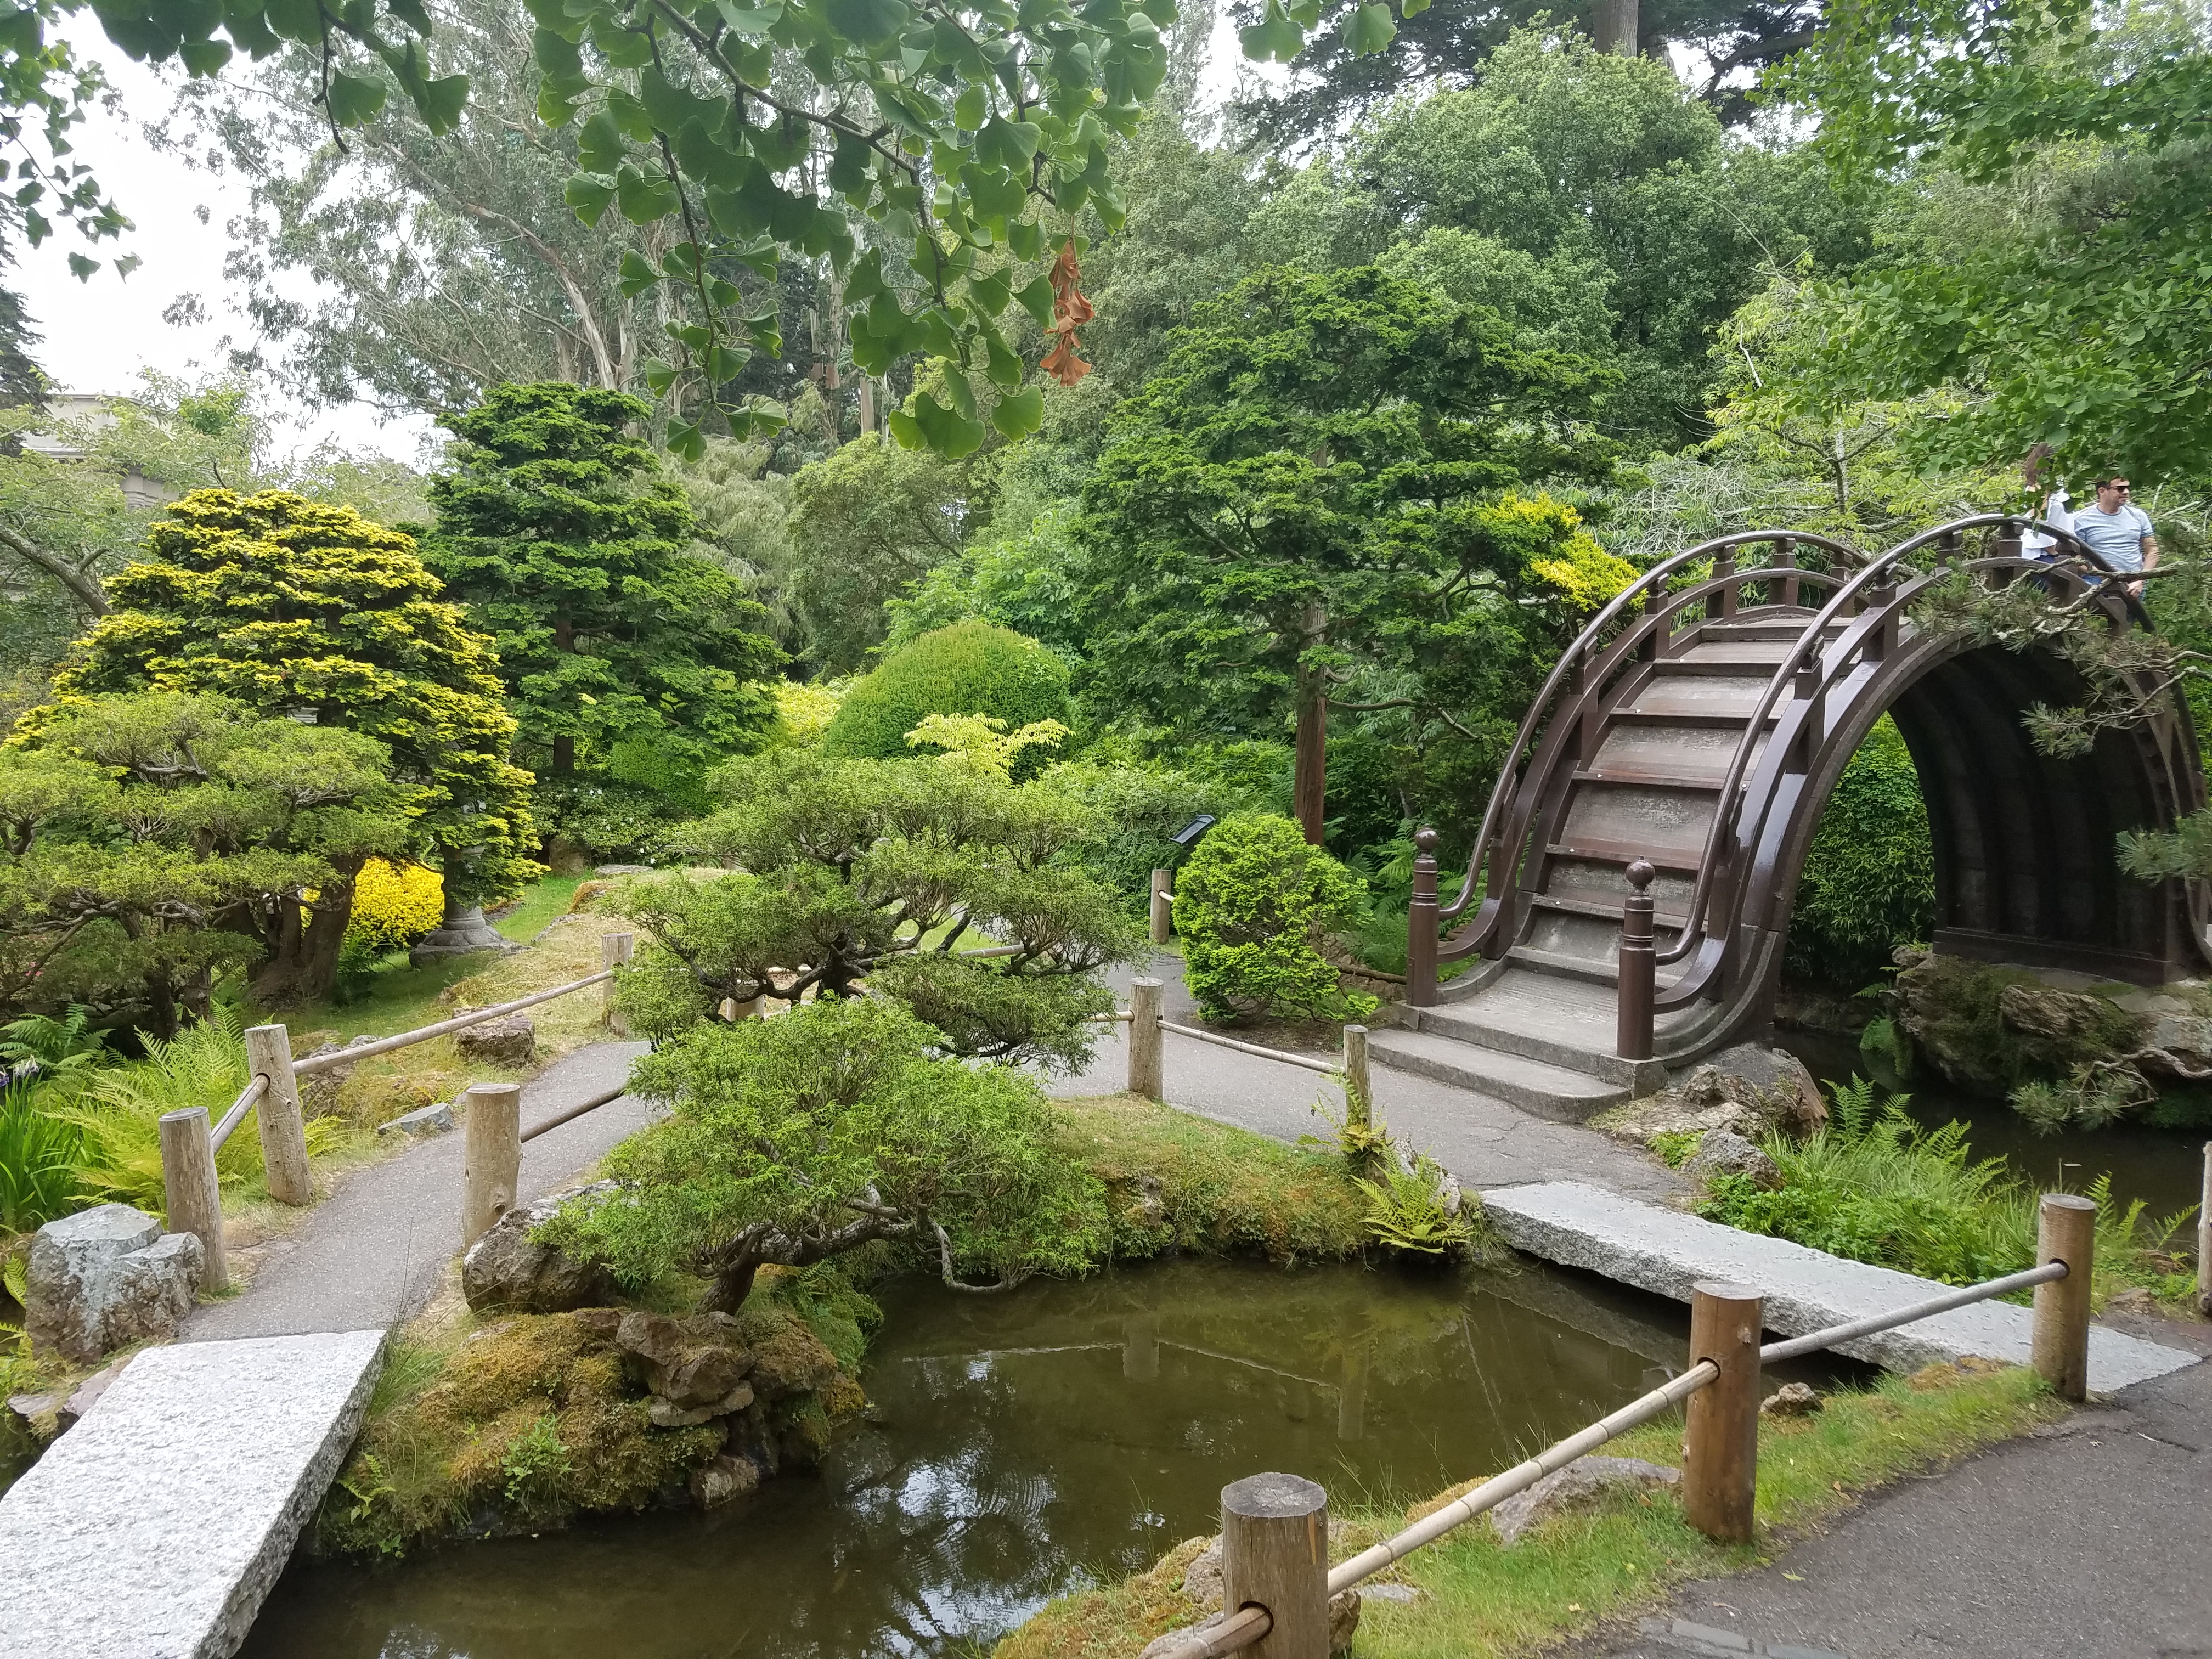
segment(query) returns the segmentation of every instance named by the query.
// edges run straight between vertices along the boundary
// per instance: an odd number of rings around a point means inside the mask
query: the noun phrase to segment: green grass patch
[[[1343,1259],[1359,1255],[1370,1241],[1367,1200],[1342,1158],[1279,1142],[1129,1094],[1060,1101],[1062,1146],[1107,1183],[1113,1200],[1115,1255],[1146,1258],[1170,1249],[1259,1255],[1280,1263]]]
[[[526,888],[513,908],[492,924],[503,936],[526,945],[543,929],[568,913],[577,889],[593,877],[586,873],[547,876]]]
[[[1886,1377],[1869,1389],[1829,1395],[1825,1411],[1807,1419],[1761,1421],[1757,1509],[1760,1540],[1748,1547],[1718,1546],[1686,1526],[1675,1493],[1613,1493],[1589,1510],[1558,1517],[1506,1549],[1480,1519],[1418,1552],[1384,1577],[1418,1585],[1430,1599],[1406,1606],[1370,1600],[1364,1608],[1356,1648],[1362,1659],[1477,1659],[1533,1653],[1577,1633],[1657,1605],[1678,1583],[1762,1565],[1797,1534],[1851,1507],[1862,1492],[2022,1432],[2063,1411],[2032,1372],[2013,1367],[1988,1374],[1936,1367],[1916,1378]],[[1179,1584],[1200,1541],[1191,1540],[1144,1575],[1061,1597],[997,1646],[994,1659],[1122,1659],[1158,1635],[1195,1620]],[[1679,1467],[1682,1429],[1679,1415],[1646,1425],[1605,1449],[1606,1453]],[[1345,1510],[1349,1528],[1332,1553],[1342,1559],[1402,1528],[1406,1515],[1373,1508]]]

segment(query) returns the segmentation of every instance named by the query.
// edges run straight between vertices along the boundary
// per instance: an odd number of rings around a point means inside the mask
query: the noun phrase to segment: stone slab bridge
[[[1662,1085],[1667,1071],[1760,1032],[1771,1023],[1797,879],[1825,805],[1850,757],[1882,714],[1892,715],[1912,757],[1929,811],[1935,862],[1937,952],[2157,985],[2212,964],[2212,895],[2200,881],[2137,882],[2116,867],[2115,837],[2124,830],[2168,829],[2207,803],[2197,736],[2183,696],[2146,677],[2130,688],[2152,708],[2140,723],[2099,732],[2087,754],[2060,759],[2037,751],[2022,721],[2034,705],[2078,705],[2087,688],[2054,650],[1982,642],[1967,628],[1929,625],[1917,602],[1958,575],[1991,588],[2027,583],[2052,606],[2088,612],[2112,629],[2150,628],[2139,600],[2107,563],[2063,531],[1990,514],[1932,529],[1874,557],[1812,533],[1763,532],[1726,536],[1664,561],[1607,605],[1564,655],[1528,711],[1499,775],[1457,893],[1438,899],[1434,830],[1419,835],[1405,1029],[1375,1036],[1373,1058],[1569,1121]],[[1623,1058],[1619,963],[1632,866],[1654,903],[1656,981],[1647,1058]],[[2048,559],[2028,556],[2021,539],[2032,527],[2056,539]],[[1437,963],[1474,964],[1440,987]]]

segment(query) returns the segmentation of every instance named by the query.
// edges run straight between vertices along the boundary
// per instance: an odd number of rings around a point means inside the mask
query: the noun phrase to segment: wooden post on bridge
[[[1625,875],[1632,890],[1624,901],[1619,959],[1616,1051],[1619,1057],[1634,1061],[1651,1059],[1654,1047],[1655,951],[1654,902],[1647,890],[1656,872],[1652,865],[1639,857],[1628,866]]]
[[[1156,1101],[1164,1099],[1163,1034],[1161,1024],[1164,982],[1155,979],[1138,978],[1131,982],[1131,1018],[1128,1038],[1127,1091]]]
[[[1736,564],[1732,551],[1725,550],[1715,557],[1712,571],[1713,580],[1725,583],[1716,597],[1717,604],[1709,601],[1707,611],[1709,620],[1731,621],[1737,613],[1739,589],[1732,580],[1736,573]]]
[[[600,939],[602,969],[611,970],[632,960],[635,950],[635,935],[628,932],[602,933]],[[603,1023],[615,1036],[626,1037],[631,1035],[628,1018],[617,1010],[616,997],[616,981],[610,980],[605,983],[603,989]]]
[[[1364,1125],[1372,1124],[1372,1099],[1368,1029],[1364,1024],[1349,1024],[1342,1027],[1343,1058],[1348,1121]]]
[[[1729,1283],[1699,1282],[1692,1286],[1689,1364],[1711,1360],[1720,1370],[1715,1382],[1689,1396],[1686,1405],[1683,1493],[1685,1519],[1706,1536],[1725,1542],[1748,1542],[1753,1537],[1764,1297],[1756,1289]]]
[[[1408,949],[1406,1001],[1412,1007],[1432,1006],[1437,1003],[1437,863],[1433,853],[1439,836],[1432,828],[1423,827],[1414,834],[1417,854],[1413,865],[1408,923]]]
[[[2212,1141],[2208,1141],[2203,1150],[2203,1179],[2197,1231],[2197,1295],[2200,1312],[2212,1317]]]
[[[1223,1488],[1221,1501],[1224,1607],[1233,1611],[1254,1604],[1266,1608],[1271,1619],[1267,1635],[1244,1650],[1257,1659],[1327,1659],[1329,1653],[1328,1508],[1325,1490],[1316,1482],[1292,1474],[1271,1473],[1246,1477]]]
[[[204,1245],[204,1260],[197,1284],[203,1291],[219,1292],[229,1285],[218,1177],[207,1108],[197,1107],[164,1113],[157,1122],[164,1176],[167,1231],[195,1234]]]
[[[1893,575],[1886,572],[1881,579],[1863,590],[1868,608],[1880,614],[1881,619],[1863,648],[1863,658],[1869,663],[1882,660],[1894,650],[1898,638],[1898,623],[1894,608],[1898,590]]]
[[[521,1155],[520,1115],[521,1086],[508,1083],[471,1084],[464,1095],[465,1144],[463,1249],[471,1245],[516,1203]]]

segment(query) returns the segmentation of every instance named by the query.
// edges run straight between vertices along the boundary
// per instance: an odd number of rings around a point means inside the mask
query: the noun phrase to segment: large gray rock
[[[562,1203],[578,1196],[613,1191],[613,1182],[604,1182],[546,1195],[528,1205],[511,1208],[469,1249],[462,1261],[462,1284],[465,1296],[471,1310],[550,1313],[603,1305],[612,1299],[617,1287],[605,1267],[577,1261],[552,1246],[531,1238],[531,1231],[550,1218]]]
[[[455,1035],[456,1049],[463,1058],[506,1066],[518,1066],[529,1063],[535,1053],[535,1024],[527,1013],[515,1013],[465,1029]]]
[[[1531,1528],[1559,1515],[1590,1506],[1607,1492],[1622,1489],[1639,1490],[1680,1484],[1680,1471],[1638,1459],[1587,1455],[1545,1477],[1524,1491],[1503,1501],[1489,1512],[1490,1522],[1502,1543],[1510,1546]]]
[[[34,1236],[27,1263],[27,1328],[36,1350],[86,1362],[125,1343],[167,1340],[193,1306],[195,1282],[204,1255],[200,1241],[190,1234],[164,1234],[157,1219],[129,1206],[110,1202],[47,1224]]]
[[[378,1126],[376,1133],[380,1138],[390,1136],[420,1139],[449,1132],[457,1126],[450,1103],[439,1101],[400,1115]]]
[[[1713,1128],[1703,1136],[1692,1157],[1682,1164],[1682,1173],[1690,1179],[1704,1184],[1720,1176],[1745,1176],[1766,1190],[1775,1190],[1783,1184],[1780,1171],[1771,1158],[1758,1146],[1726,1128]]]
[[[653,1393],[684,1412],[710,1407],[719,1409],[744,1385],[747,1405],[751,1399],[746,1376],[754,1369],[755,1357],[740,1345],[734,1317],[717,1313],[677,1317],[631,1309],[622,1315],[613,1339],[618,1346],[641,1361],[647,1383]]]

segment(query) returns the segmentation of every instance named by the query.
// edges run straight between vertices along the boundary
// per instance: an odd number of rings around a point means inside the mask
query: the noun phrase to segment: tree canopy
[[[557,785],[568,775],[660,769],[697,775],[720,758],[753,745],[775,714],[763,679],[780,667],[782,654],[762,632],[767,614],[726,568],[690,551],[698,527],[681,486],[661,471],[654,450],[628,431],[651,412],[643,400],[621,392],[550,383],[495,386],[478,406],[445,419],[458,441],[447,469],[428,488],[438,520],[421,545],[422,562],[491,639],[517,725],[517,759]]]
[[[143,556],[106,584],[113,610],[77,642],[54,679],[62,699],[148,690],[218,696],[258,713],[366,734],[388,749],[394,776],[421,789],[417,832],[444,862],[448,892],[474,902],[511,895],[531,872],[534,836],[527,801],[531,775],[508,760],[515,727],[504,706],[489,639],[468,629],[459,606],[444,599],[407,536],[367,521],[351,509],[320,505],[286,493],[204,489],[184,496],[150,530]],[[350,904],[350,883],[339,879],[325,887],[296,945],[293,984],[301,992],[327,991]]]
[[[1526,605],[1559,600],[1585,608],[1624,585],[1631,572],[1602,555],[1565,504],[1511,492],[1546,480],[1591,483],[1607,472],[1613,450],[1583,425],[1609,375],[1583,360],[1516,349],[1494,313],[1460,307],[1371,267],[1316,276],[1293,270],[1261,272],[1198,311],[1158,378],[1116,413],[1114,441],[1086,489],[1076,556],[1088,695],[1183,730],[1249,731],[1296,720],[1302,734],[1300,816],[1315,841],[1322,827],[1319,743],[1327,707],[1395,707],[1449,734],[1487,673],[1523,678],[1556,631]]]

